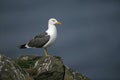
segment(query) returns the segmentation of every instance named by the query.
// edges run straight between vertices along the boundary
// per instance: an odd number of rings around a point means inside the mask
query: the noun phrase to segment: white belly
[[[52,28],[47,30],[46,32],[50,35],[50,40],[42,47],[49,47],[56,39],[57,35],[57,31],[55,26],[52,26]]]
[[[56,39],[57,35],[53,35],[49,37],[51,38],[50,39],[43,47],[49,47]]]

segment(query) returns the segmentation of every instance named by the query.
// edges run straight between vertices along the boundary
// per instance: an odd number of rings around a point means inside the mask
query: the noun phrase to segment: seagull
[[[55,41],[57,36],[57,32],[56,25],[61,25],[61,22],[58,21],[54,18],[52,18],[48,20],[48,29],[44,32],[36,36],[28,42],[22,45],[21,44],[19,48],[21,49],[32,48],[43,48],[44,52],[44,56],[46,57],[49,56],[47,52],[47,48]]]

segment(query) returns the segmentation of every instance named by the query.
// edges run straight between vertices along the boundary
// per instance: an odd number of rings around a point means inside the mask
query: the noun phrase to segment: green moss
[[[33,67],[36,61],[41,58],[40,56],[26,55],[24,56],[20,56],[16,59],[16,63],[22,68],[28,69]]]
[[[32,61],[34,60],[19,60],[19,59],[15,62],[22,68],[29,68],[33,67],[36,61],[37,60]]]

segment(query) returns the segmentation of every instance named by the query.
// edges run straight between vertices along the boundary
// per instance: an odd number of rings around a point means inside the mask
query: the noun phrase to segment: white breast
[[[45,31],[49,34],[47,35],[50,35],[50,39],[49,40],[43,47],[48,47],[56,40],[57,34],[57,30],[55,26],[56,25],[49,25],[49,27],[47,31]]]

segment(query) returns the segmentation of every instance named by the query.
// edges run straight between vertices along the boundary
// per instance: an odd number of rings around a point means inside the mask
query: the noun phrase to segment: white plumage
[[[57,36],[57,30],[55,25],[54,24],[50,24],[50,21],[48,23],[48,30],[45,32],[49,34],[47,35],[50,35],[50,39],[49,40],[43,47],[49,47],[55,40]],[[53,18],[49,20],[54,20],[57,21],[57,20]]]

